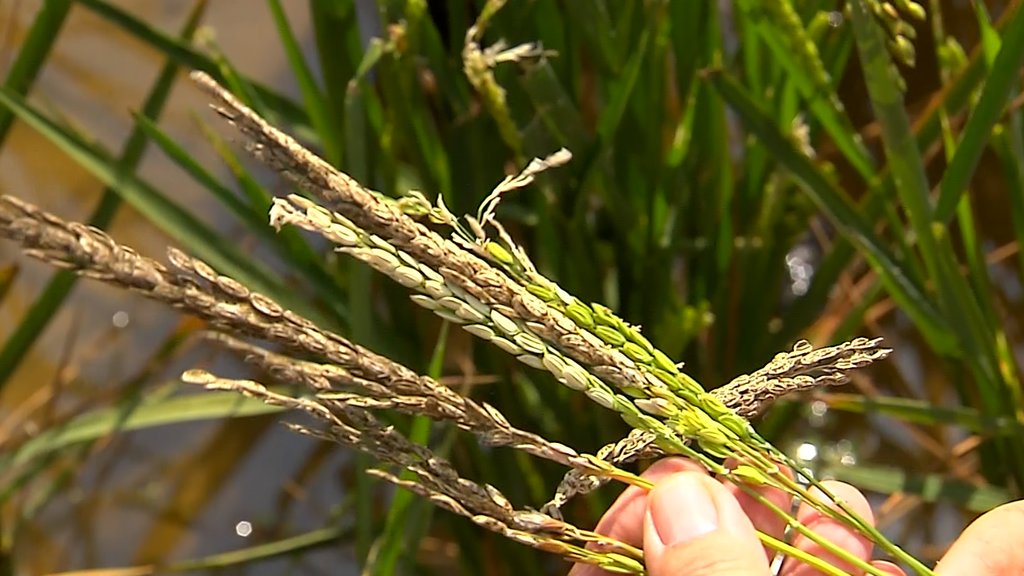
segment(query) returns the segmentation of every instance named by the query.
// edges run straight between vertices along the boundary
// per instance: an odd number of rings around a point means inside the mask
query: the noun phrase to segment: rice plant
[[[625,573],[645,573],[642,551],[588,529],[610,483],[650,488],[631,463],[682,454],[741,487],[786,520],[788,527],[866,574],[884,573],[831,544],[751,489],[756,486],[778,489],[857,531],[910,571],[930,575],[928,565],[830,495],[818,478],[835,476],[884,493],[903,493],[980,512],[1017,495],[1020,470],[1019,377],[1014,352],[1013,296],[1002,297],[993,274],[1013,252],[984,245],[968,189],[983,152],[990,145],[1001,163],[1015,239],[1021,235],[1016,83],[1024,48],[1016,3],[992,24],[983,8],[974,12],[985,42],[969,57],[943,29],[939,4],[851,2],[841,10],[800,2],[678,3],[479,2],[472,19],[453,1],[440,21],[424,1],[381,5],[386,33],[362,48],[353,43],[355,8],[345,3],[312,2],[321,80],[305,62],[279,3],[267,2],[303,96],[301,106],[249,79],[221,55],[209,34],[194,44],[166,36],[110,4],[82,0],[81,6],[165,51],[169,61],[154,96],[166,91],[176,66],[198,69],[191,75],[256,160],[295,189],[272,194],[211,124],[201,128],[235,174],[237,192],[220,183],[152,121],[153,109],[137,116],[136,152],[150,138],[283,262],[287,275],[242,251],[237,242],[212,229],[130,166],[24,98],[28,63],[0,90],[0,136],[15,117],[81,163],[110,190],[88,226],[9,195],[0,200],[0,231],[32,256],[63,269],[0,351],[0,382],[8,379],[73,284],[75,274],[126,289],[199,318],[204,326],[192,336],[247,361],[255,376],[243,378],[192,368],[180,381],[209,389],[207,418],[234,413],[222,399],[249,395],[248,414],[288,409],[311,416],[293,429],[370,454],[380,467],[366,470],[502,538],[566,559]],[[776,442],[799,404],[774,400],[797,392],[840,411],[870,411],[921,426],[951,422],[975,433],[978,478],[965,496],[919,483],[919,470],[807,463]],[[950,389],[962,406],[951,410],[879,395],[862,384],[859,397],[832,388],[861,378],[856,370],[893,355],[869,317],[895,309],[958,380]],[[173,421],[174,395],[118,419],[101,411],[69,415],[63,425],[15,440],[2,456],[1,501],[24,509],[23,489],[47,476],[51,458],[111,432]],[[356,555],[370,573],[412,570],[427,528],[403,529],[403,519],[431,514],[396,495],[385,517],[363,506],[356,511]],[[906,66],[915,66],[917,31],[929,17],[944,87],[912,123],[904,103]],[[101,231],[123,201],[176,240],[164,263],[141,255]],[[450,325],[475,338],[464,345],[477,368],[500,374],[493,399],[443,383],[440,366]],[[139,565],[139,572],[197,569],[250,562],[331,541],[321,540],[192,561]],[[836,87],[843,74],[860,76],[878,124],[860,128]],[[462,569],[480,571],[477,536],[438,516],[459,547]],[[833,575],[847,572],[763,533],[765,546]],[[37,17],[39,39],[68,13],[55,2]],[[822,253],[811,277],[796,274],[797,253],[810,248]],[[553,569],[513,547],[505,556],[522,571]],[[888,368],[888,391],[914,393],[904,374]],[[18,54],[38,64],[49,48],[41,39]],[[513,465],[524,481],[511,487],[498,469]],[[205,4],[199,1],[182,37],[191,38]],[[430,430],[464,430],[439,442]],[[925,169],[945,159],[939,180]],[[743,41],[729,54],[726,35]],[[854,49],[861,67],[846,70]],[[11,555],[12,530],[0,554]],[[426,367],[421,348],[435,348]]]

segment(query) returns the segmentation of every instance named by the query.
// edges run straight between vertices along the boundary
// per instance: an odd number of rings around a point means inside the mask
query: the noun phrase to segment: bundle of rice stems
[[[199,317],[216,329],[206,337],[240,353],[273,376],[275,384],[301,385],[304,394],[286,394],[255,381],[222,378],[203,370],[186,371],[182,380],[212,389],[230,390],[310,414],[324,426],[291,426],[297,431],[354,448],[415,474],[408,480],[378,469],[372,473],[431,500],[437,505],[518,542],[615,572],[644,574],[643,551],[564,521],[559,510],[569,499],[611,480],[649,489],[650,482],[622,468],[633,459],[682,454],[732,482],[784,519],[790,531],[817,543],[822,550],[868,574],[885,574],[803,526],[792,514],[764,498],[754,487],[772,487],[850,527],[920,574],[932,574],[928,568],[889,541],[808,472],[757,433],[748,420],[784,394],[848,382],[850,372],[889,355],[879,339],[860,338],[819,350],[802,341],[761,369],[709,393],[633,327],[602,305],[584,303],[538,272],[525,252],[493,217],[502,195],[531,183],[537,173],[569,162],[571,155],[566,149],[529,163],[519,174],[502,179],[474,216],[458,219],[439,198],[436,205],[415,191],[397,201],[367,189],[266,122],[206,74],[194,72],[193,79],[217,101],[216,111],[245,137],[245,147],[265,165],[294,182],[302,192],[275,199],[268,218],[272,227],[295,226],[319,235],[353,257],[408,288],[414,302],[582,394],[602,408],[615,411],[635,430],[592,456],[512,426],[500,412],[329,331],[176,249],[168,250],[168,265],[143,257],[94,228],[66,221],[13,197],[0,197],[0,235],[18,241],[29,255],[85,276],[128,289]],[[381,409],[426,416],[474,433],[485,445],[510,447],[568,467],[564,481],[549,501],[537,510],[515,508],[496,488],[463,478],[449,462],[384,424],[374,414]],[[847,573],[783,540],[760,534],[766,546],[835,576]],[[282,354],[241,339],[249,336],[285,350]],[[445,229],[443,234],[426,225],[425,219]]]

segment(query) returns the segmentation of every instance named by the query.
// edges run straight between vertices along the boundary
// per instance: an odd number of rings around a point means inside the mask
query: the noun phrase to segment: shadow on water
[[[343,497],[338,473],[349,464],[341,451],[327,449],[276,426],[277,416],[195,425],[176,425],[125,434],[101,444],[74,474],[51,476],[61,494],[30,521],[25,548],[17,551],[20,574],[39,574],[78,567],[117,566],[196,557],[324,526]],[[113,398],[122,385],[145,373],[146,393],[156,393],[183,368],[213,362],[226,373],[239,369],[194,347],[164,348],[169,338],[196,330],[194,325],[160,306],[92,282],[81,282],[0,397],[0,444],[11,432],[1,424],[22,407],[58,395],[68,407]],[[84,9],[76,8],[59,38],[55,52],[32,93],[34,101],[59,112],[111,149],[118,149],[132,126],[128,111],[139,106],[162,62],[160,56]],[[794,434],[794,445],[828,439],[817,446],[878,464],[945,473],[970,470],[971,452],[958,453],[959,436],[907,429],[886,419],[818,414]],[[93,177],[30,129],[17,123],[0,158],[0,192],[19,195],[68,219],[85,220],[103,190]],[[297,94],[268,12],[247,0],[212,2],[203,23],[215,31],[218,45],[236,66],[259,80]],[[934,391],[950,391],[949,377],[903,316],[879,308],[870,320],[897,350],[896,358],[870,382],[858,382],[859,389],[887,395],[928,397]],[[967,519],[951,508],[925,507],[906,515],[912,502],[891,498],[878,502],[889,530],[906,542],[901,530],[930,526],[918,534],[923,541],[949,542]],[[227,174],[189,116],[208,102],[186,82],[179,81],[159,124],[216,173]],[[202,191],[160,153],[147,154],[139,172],[212,223],[231,230],[232,223]],[[1014,237],[998,172],[983,163],[974,187],[988,251],[1008,245]],[[46,266],[17,256],[11,244],[0,244],[0,264],[18,260],[22,275],[0,309],[0,340],[5,339],[52,273]],[[169,240],[125,206],[109,231],[118,240],[160,259]],[[0,69],[8,65],[34,15],[33,2],[0,2],[0,18],[6,31],[0,55]],[[122,1],[120,5],[164,31],[174,31],[192,3],[185,1],[134,3]],[[302,573],[355,573],[348,550],[332,548],[302,557],[305,564],[291,567]],[[915,71],[907,71],[910,110],[919,110],[937,87],[934,59],[924,55]],[[992,264],[1005,295],[1001,302],[1008,316],[1024,317],[1020,287],[1013,274],[1004,274],[1012,258]],[[966,1],[947,4],[947,22],[966,47],[977,42],[973,16]],[[861,82],[851,77],[843,81],[844,96],[855,120],[867,125],[870,114]],[[301,39],[311,37],[305,3],[287,3],[291,25]],[[279,560],[246,568],[254,573],[280,573],[289,566]],[[932,395],[936,405],[954,400]],[[1015,350],[1021,355],[1019,324]],[[933,54],[925,45],[917,53]],[[926,29],[920,42],[930,42]]]

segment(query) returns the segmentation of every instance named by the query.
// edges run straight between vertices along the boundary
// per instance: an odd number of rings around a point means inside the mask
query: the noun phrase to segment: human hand
[[[637,487],[628,487],[601,519],[595,531],[644,550],[649,576],[770,576],[769,560],[775,554],[760,543],[754,528],[780,539],[786,526],[784,521],[729,481],[714,479],[698,464],[682,458],[667,458],[654,464],[642,476],[656,484],[649,493]],[[938,564],[936,570],[941,576],[1014,576],[1024,574],[1024,502],[1015,502],[992,510],[970,525]],[[796,516],[807,527],[851,554],[866,561],[871,557],[872,543],[840,523],[802,504]],[[839,482],[824,482],[830,492],[842,499],[862,518],[873,523],[873,514],[865,497],[852,486]],[[799,534],[791,543],[796,547],[818,557],[851,574],[858,574],[857,570]],[[788,557],[779,576],[816,576],[819,570]],[[777,506],[788,509],[790,498],[778,489],[760,488],[759,492]],[[572,569],[569,576],[607,576],[606,572],[592,566],[579,564]],[[888,561],[871,561],[872,566],[894,576],[906,576],[900,568]]]

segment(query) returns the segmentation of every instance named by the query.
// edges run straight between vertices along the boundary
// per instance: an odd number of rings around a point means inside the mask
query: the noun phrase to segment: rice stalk
[[[29,255],[93,278],[119,285],[198,316],[227,333],[216,340],[267,369],[281,382],[303,384],[315,393],[312,398],[290,398],[249,381],[229,381],[199,370],[185,374],[185,381],[234,390],[308,412],[329,423],[329,432],[306,431],[358,448],[416,472],[418,480],[404,483],[411,489],[517,540],[532,532],[490,503],[461,501],[450,491],[463,485],[451,468],[424,466],[425,449],[382,432],[369,410],[394,410],[449,421],[493,445],[507,445],[564,465],[574,470],[536,523],[563,526],[556,509],[565,499],[609,478],[648,488],[650,483],[618,467],[641,454],[684,454],[740,484],[760,483],[778,487],[861,531],[900,559],[906,555],[839,503],[840,512],[828,507],[780,470],[793,462],[756,434],[747,419],[780,394],[846,382],[847,372],[887,356],[879,340],[858,339],[842,345],[818,350],[802,342],[761,369],[709,394],[630,325],[599,304],[584,304],[535,271],[524,251],[515,245],[492,216],[502,193],[528,184],[536,173],[569,160],[565,151],[531,163],[524,172],[501,183],[465,230],[440,201],[435,208],[421,194],[388,201],[335,169],[260,118],[204,74],[192,76],[222,104],[217,111],[247,137],[246,147],[268,166],[295,182],[320,202],[296,195],[276,199],[269,215],[272,226],[295,225],[322,235],[345,252],[416,292],[412,300],[534,367],[552,373],[558,381],[617,413],[637,431],[598,456],[585,455],[512,427],[498,412],[330,332],[173,248],[167,253],[172,268],[143,257],[93,228],[65,221],[14,198],[0,197],[0,234],[20,242]],[[575,559],[630,572],[643,569],[634,556],[595,556],[571,543],[531,540],[537,545]],[[253,336],[329,362],[300,361],[241,342],[232,334]],[[446,239],[412,218],[426,214],[456,229],[452,240]],[[745,463],[735,470],[726,469],[718,460],[733,455]],[[787,511],[776,510],[797,532],[808,532]],[[800,558],[800,552],[766,538],[766,544]],[[498,243],[487,239],[484,228],[498,229]],[[819,544],[841,557],[842,551],[822,540]],[[821,485],[798,469],[812,485]]]
[[[548,349],[534,348],[533,354],[548,356],[560,351],[598,378],[588,378],[584,389],[590,399],[619,412],[627,424],[654,433],[669,452],[691,456],[713,472],[729,474],[713,457],[734,456],[751,461],[760,481],[805,499],[813,508],[850,526],[869,537],[898,558],[912,560],[905,552],[888,542],[877,530],[841,501],[835,502],[840,510],[832,509],[780,472],[779,464],[795,467],[794,462],[758,436],[752,427],[675,366],[676,373],[659,366],[644,366],[582,328],[561,311],[552,308],[514,280],[453,241],[446,240],[402,212],[394,210],[376,196],[264,121],[203,73],[193,73],[193,79],[221,104],[214,109],[247,137],[246,148],[262,162],[294,182],[325,205],[331,217],[338,215],[373,238],[378,237],[396,253],[403,252],[412,260],[437,272],[450,285],[477,300],[450,305],[466,306],[486,318],[485,310],[475,309],[473,304],[506,313],[548,345]],[[832,501],[837,500],[818,482],[807,474],[805,479]],[[705,453],[695,452],[681,439],[694,438]],[[621,330],[629,328],[609,314],[603,320]],[[372,265],[379,260],[366,252],[354,252]],[[610,395],[602,380],[621,391]],[[307,220],[315,225],[316,217]]]
[[[79,223],[68,223],[31,205],[9,197],[0,197],[0,235],[20,241],[27,254],[56,266],[74,270],[82,275],[123,287],[195,315],[222,329],[262,338],[300,352],[323,357],[338,365],[330,368],[318,367],[292,360],[286,369],[277,369],[278,376],[290,374],[318,391],[326,390],[332,378],[341,384],[378,392],[382,389],[371,382],[391,387],[392,391],[427,390],[430,396],[443,398],[453,405],[472,406],[478,414],[490,414],[488,408],[476,406],[447,388],[396,363],[352,344],[342,337],[320,329],[304,318],[283,308],[271,299],[249,290],[229,277],[218,274],[207,265],[174,249],[167,251],[173,270],[115,242],[103,232]],[[486,426],[454,418],[460,426],[473,429],[487,441],[505,438],[519,448],[570,466],[577,466],[589,475],[606,476],[648,488],[646,482],[597,458],[584,455],[573,458],[571,449],[541,441],[531,434],[507,430],[486,432]],[[407,398],[388,402],[376,402],[377,406],[399,408],[425,407],[431,403]],[[318,399],[323,402],[344,400],[369,407],[376,403],[372,400],[339,394]],[[189,372],[184,379],[193,382],[206,382],[217,378],[201,372]],[[253,347],[247,347],[228,337],[221,337],[220,341],[260,356]],[[263,353],[261,357],[264,365],[281,364],[281,357]],[[586,556],[578,559],[606,566],[618,562]],[[490,424],[499,420],[491,414]]]
[[[647,482],[591,456],[574,457],[571,449],[545,442],[533,435],[511,429],[499,415],[398,364],[355,345],[333,333],[323,331],[304,318],[280,307],[277,303],[220,274],[202,262],[171,248],[168,253],[172,270],[117,243],[100,231],[78,223],[69,223],[18,200],[4,196],[0,200],[0,234],[19,241],[29,255],[92,278],[124,287],[201,317],[215,326],[236,333],[256,336],[301,352],[323,357],[338,365],[328,366],[296,361],[250,346],[228,336],[217,337],[223,343],[246,352],[255,359],[285,381],[300,381],[319,393],[315,400],[350,410],[372,408],[431,411],[434,417],[451,420],[481,436],[485,442],[508,443],[533,454],[552,459],[592,475],[607,476],[649,488]],[[477,515],[473,518],[519,541],[563,554],[575,561],[583,561],[625,571],[622,558],[597,555],[574,546],[533,539],[501,523],[496,524]],[[211,384],[224,381],[203,372],[193,371],[183,376],[186,381]],[[356,387],[369,396],[339,392],[324,392],[337,386]],[[767,370],[763,373],[789,373],[785,370]],[[242,386],[251,394],[260,389]],[[281,398],[261,395],[281,403]],[[475,421],[468,414],[475,414],[481,421]],[[305,402],[295,407],[309,408]],[[561,520],[547,514],[553,522]]]

